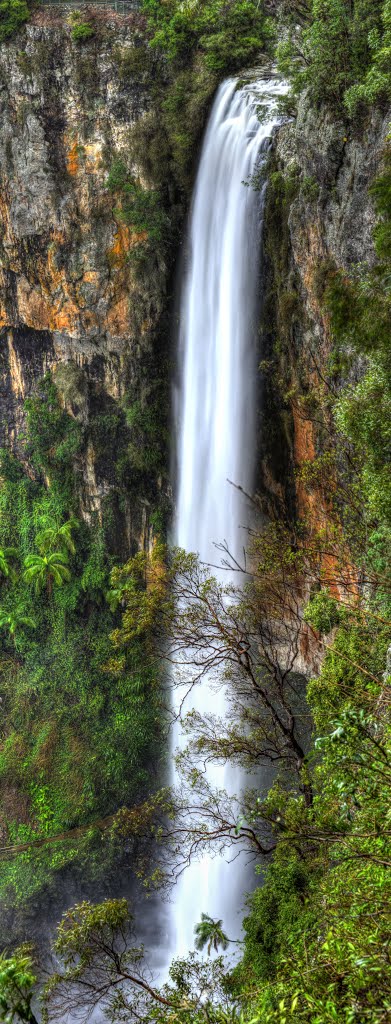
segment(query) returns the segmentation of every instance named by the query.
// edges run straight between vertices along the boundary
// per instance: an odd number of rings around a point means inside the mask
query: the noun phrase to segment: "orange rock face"
[[[18,46],[11,43],[8,49],[10,91],[1,95],[3,155],[0,177],[0,234],[3,254],[0,273],[0,327],[51,332],[69,340],[69,354],[89,352],[92,340],[98,349],[123,352],[134,340],[132,297],[135,288],[134,275],[128,255],[132,248],[147,240],[147,232],[135,233],[114,213],[119,198],[108,193],[106,182],[112,159],[121,157],[131,167],[128,133],[131,122],[143,116],[146,100],[136,83],[120,83],[117,64],[112,62],[104,38],[93,53],[72,46],[67,26],[49,16],[43,21],[37,17],[27,28],[26,68],[20,64]],[[138,25],[116,19],[116,45],[126,48],[132,45]],[[51,56],[52,81],[39,56],[44,35],[46,56]],[[84,61],[88,61],[89,80],[84,84]],[[30,97],[40,90],[39,105]],[[140,306],[140,290],[137,285],[137,301]]]
[[[129,387],[133,402],[146,392],[146,374],[151,372],[151,357],[165,296],[165,268],[138,277],[136,263],[128,256],[147,241],[147,233],[133,231],[117,214],[122,198],[108,191],[107,180],[113,160],[121,159],[131,172],[134,168],[129,129],[151,108],[148,86],[131,77],[123,81],[118,73],[118,52],[127,52],[140,34],[140,19],[107,16],[110,30],[97,33],[91,45],[74,47],[65,18],[49,11],[37,12],[18,38],[0,52],[0,69],[6,85],[0,91],[0,385],[0,444],[18,445],[24,430],[24,401],[49,369],[62,381],[60,396],[70,414],[79,418],[85,431],[85,448],[78,462],[82,515],[101,515],[102,503],[116,483],[114,468],[117,452],[99,448],[89,436],[89,420],[101,413],[113,421],[122,419],[116,405]],[[128,507],[126,527],[128,545],[143,539],[145,529],[140,510]],[[124,502],[129,500],[124,480]]]

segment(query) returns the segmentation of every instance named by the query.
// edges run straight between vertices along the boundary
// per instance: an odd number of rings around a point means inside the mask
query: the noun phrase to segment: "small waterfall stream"
[[[245,539],[243,528],[249,520],[244,496],[230,481],[248,491],[252,489],[256,448],[256,403],[257,327],[262,221],[264,189],[257,190],[247,184],[265,159],[273,128],[277,124],[276,99],[285,89],[275,78],[238,88],[236,80],[228,80],[219,87],[209,120],[198,170],[189,231],[187,265],[182,284],[179,342],[180,369],[176,457],[178,475],[174,543],[180,547],[198,553],[204,562],[218,562],[214,543],[226,541],[233,556],[240,555]],[[236,860],[234,868],[219,856],[208,855],[190,865],[181,876],[175,895],[174,915],[174,954],[185,957],[194,944],[194,927],[203,912],[222,919],[230,939],[240,934],[240,903],[243,892],[243,874]],[[184,711],[194,707],[201,713],[212,710],[218,717],[226,714],[226,699],[223,685],[218,692],[205,681],[189,697]],[[210,765],[207,774],[212,785],[240,793],[242,782],[240,769]],[[185,742],[179,721],[174,729],[173,749],[182,748]],[[177,711],[184,692],[180,689],[173,701]]]

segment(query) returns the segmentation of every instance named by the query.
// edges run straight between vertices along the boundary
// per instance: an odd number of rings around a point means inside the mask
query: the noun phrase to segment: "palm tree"
[[[201,913],[201,921],[195,926],[194,931],[196,936],[195,943],[195,948],[200,951],[206,946],[208,955],[211,954],[212,948],[217,952],[220,945],[224,951],[226,950],[230,941],[224,932],[222,926],[224,921],[220,920],[215,920],[207,914]]]
[[[31,628],[35,628],[36,625],[34,620],[30,617],[24,614],[22,607],[17,607],[9,612],[6,610],[0,608],[0,630],[6,629],[12,638],[14,638],[19,629],[24,626]]]
[[[12,568],[10,564],[10,560],[18,558],[18,552],[16,548],[12,547],[0,547],[0,575],[5,577],[9,577],[12,571]]]
[[[58,587],[71,580],[71,573],[67,564],[67,555],[61,551],[54,551],[45,555],[39,555],[31,554],[27,556],[24,562],[25,569],[24,574],[24,579],[28,582],[33,582],[37,593],[41,591],[46,587],[50,597],[54,585]]]
[[[71,532],[80,528],[77,519],[71,518],[60,526],[49,526],[38,533],[36,537],[36,543],[38,548],[42,555],[49,553],[54,553],[58,550],[65,550],[74,556],[76,552],[76,547]]]

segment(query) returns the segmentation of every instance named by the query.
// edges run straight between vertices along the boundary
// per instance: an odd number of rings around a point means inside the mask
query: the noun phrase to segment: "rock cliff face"
[[[279,134],[277,146],[277,161],[284,175],[292,177],[299,170],[299,187],[290,207],[288,221],[290,244],[288,271],[288,289],[294,281],[301,313],[294,309],[290,329],[290,358],[296,380],[303,376],[309,389],[319,380],[330,352],[330,335],[328,319],[322,307],[322,287],[329,271],[339,269],[350,272],[360,264],[371,266],[375,256],[373,241],[375,215],[369,189],[380,168],[385,142],[389,128],[389,116],[375,110],[356,137],[346,135],[346,125],[333,121],[328,113],[320,113],[311,108],[305,98],[300,101],[296,123],[283,128]],[[297,468],[319,450],[319,439],[313,424],[297,415],[293,408],[294,429],[293,436],[294,460]],[[308,494],[299,486],[296,494],[300,511],[310,508],[316,519],[320,496],[315,489]]]
[[[326,257],[332,257],[337,265],[348,269],[354,264],[371,262],[374,258],[373,237],[375,217],[368,191],[379,168],[385,141],[389,128],[389,112],[386,116],[375,110],[357,136],[347,135],[346,124],[335,122],[328,113],[316,111],[303,96],[299,104],[297,118],[294,125],[288,124],[279,131],[277,150],[280,165],[286,174],[299,167],[301,175],[301,187],[297,198],[291,207],[290,222],[293,256],[309,292],[316,266]]]
[[[24,400],[47,371],[53,372],[63,403],[86,427],[84,452],[78,467],[83,514],[102,513],[102,503],[115,485],[116,441],[111,451],[109,435],[98,452],[88,427],[95,415],[117,416],[121,433],[121,408],[126,394],[128,405],[146,402],[157,359],[160,366],[167,361],[168,345],[163,323],[167,313],[167,265],[156,258],[143,275],[135,271],[128,254],[139,237],[115,215],[116,198],[105,187],[113,157],[123,157],[129,167],[129,132],[146,114],[152,102],[143,72],[137,65],[138,44],[143,27],[141,15],[122,17],[109,13],[96,22],[94,38],[86,45],[74,43],[67,23],[42,10],[15,40],[0,49],[0,279],[1,441],[20,451]],[[137,499],[128,505],[128,537],[122,540],[126,547],[148,542],[148,506],[153,498],[137,480]],[[162,485],[156,472],[148,491],[157,494]],[[125,502],[132,487],[131,478],[124,487]]]
[[[346,136],[346,125],[333,120],[330,114],[314,110],[303,96],[300,102],[297,118],[281,127],[276,136],[270,164],[270,178],[265,223],[265,298],[261,329],[263,356],[266,361],[264,387],[265,402],[261,418],[261,486],[268,501],[292,515],[319,510],[319,493],[294,483],[295,472],[319,450],[319,437],[310,418],[299,414],[296,399],[284,397],[284,390],[308,395],[319,383],[330,349],[329,321],[322,302],[322,291],[328,274],[338,269],[350,272],[359,264],[372,265],[375,255],[373,241],[375,214],[369,190],[380,168],[391,115],[375,111],[357,136]]]
[[[161,455],[144,474],[138,460],[126,459],[127,446],[141,451],[146,438],[134,423],[156,397],[156,386],[167,426],[170,367],[170,258],[157,254],[142,270],[130,257],[141,236],[118,217],[118,198],[107,189],[108,173],[114,158],[122,158],[129,169],[144,173],[132,159],[131,130],[153,117],[152,76],[139,59],[145,26],[139,14],[123,18],[107,12],[95,21],[95,36],[85,45],[72,41],[69,25],[56,15],[41,10],[17,38],[0,50],[0,443],[10,445],[23,457],[24,401],[48,369],[53,373],[62,402],[84,427],[84,446],[74,470],[79,474],[82,514],[101,518],[107,499],[117,504],[113,544],[124,553],[150,542],[150,514],[168,494],[166,467],[168,439],[161,430]],[[303,97],[296,120],[279,129],[272,159],[272,178],[265,220],[265,264],[266,284],[262,329],[262,356],[289,368],[296,381],[303,372],[309,389],[329,349],[329,324],[319,301],[319,267],[347,267],[372,260],[374,215],[368,189],[379,166],[390,117],[375,113],[359,137],[347,137],[345,126],[310,108]],[[294,403],[286,401],[265,374],[260,428],[260,485],[270,505],[291,515],[319,499],[294,484],[294,469],[315,453],[318,442],[311,423],[298,415]],[[121,449],[122,471],[118,472],[118,454]]]
[[[356,135],[347,136],[346,125],[311,107],[304,95],[300,100],[297,117],[281,126],[275,138],[270,161],[264,232],[264,296],[261,330],[263,400],[260,409],[260,450],[259,489],[266,512],[295,526],[297,519],[305,521],[315,536],[332,522],[333,471],[314,468],[329,453],[338,449],[338,438],[331,439],[324,395],[330,373],[328,362],[332,346],[330,321],[324,290],[339,270],[351,275],[358,265],[370,268],[375,262],[373,235],[376,219],[370,188],[381,169],[390,120],[389,112],[373,111]],[[304,628],[296,668],[305,675],[317,674],[322,653]],[[335,556],[325,556],[321,567],[335,577]],[[346,385],[347,380],[335,374],[333,388]],[[350,372],[355,376],[363,370],[359,360]],[[308,594],[304,586],[301,601]],[[335,597],[341,596],[336,586]]]

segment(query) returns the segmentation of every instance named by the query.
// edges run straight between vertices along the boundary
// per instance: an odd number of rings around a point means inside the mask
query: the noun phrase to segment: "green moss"
[[[23,49],[16,54],[15,60],[18,67],[22,74],[29,78],[32,78],[35,72],[35,65],[33,57],[25,52]]]
[[[304,176],[301,182],[301,186],[300,190],[302,195],[310,202],[314,202],[318,199],[319,193],[319,184],[317,180],[312,176]]]

